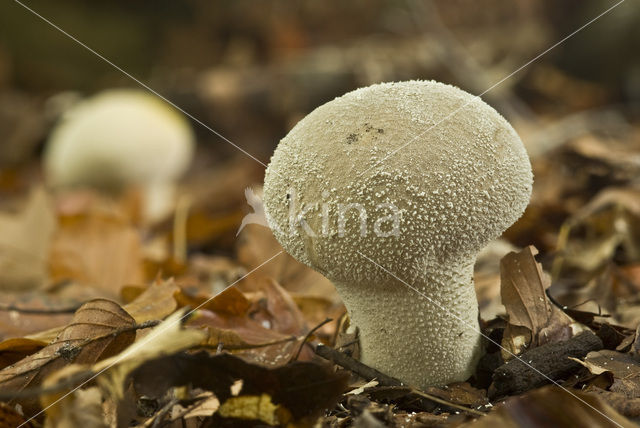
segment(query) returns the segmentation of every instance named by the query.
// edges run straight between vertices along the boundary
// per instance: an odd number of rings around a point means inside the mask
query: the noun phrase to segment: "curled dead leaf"
[[[90,364],[118,353],[131,344],[135,338],[135,320],[116,303],[105,299],[96,299],[81,306],[76,312],[70,324],[66,326],[54,341],[37,352],[0,371],[0,388],[5,391],[15,390],[19,391],[28,387],[36,387],[40,385],[45,377],[72,363],[83,364]],[[26,414],[35,413],[39,407],[36,399],[22,399],[17,401],[23,406]]]
[[[573,335],[572,326],[575,322],[551,302],[548,298],[545,291],[550,285],[550,278],[543,271],[541,266],[533,257],[538,253],[534,246],[528,246],[518,253],[512,252],[506,255],[501,261],[501,292],[502,302],[507,311],[509,323],[504,333],[502,346],[514,354],[520,354],[525,348],[538,346],[546,343],[565,340]],[[513,355],[503,350],[502,355],[504,360],[509,360]]]

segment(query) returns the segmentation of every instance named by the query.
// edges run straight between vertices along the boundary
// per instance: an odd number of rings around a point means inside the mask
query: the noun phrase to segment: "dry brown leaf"
[[[187,309],[182,309],[173,313],[146,335],[119,354],[103,360],[93,365],[91,369],[94,373],[103,372],[108,366],[109,370],[104,372],[98,379],[98,383],[106,390],[109,395],[118,400],[124,396],[125,381],[130,373],[145,362],[164,355],[170,355],[202,343],[206,340],[207,334],[203,331],[192,329],[183,329],[181,323]]]
[[[241,347],[245,344],[254,345],[283,340],[293,337],[267,328],[260,323],[248,317],[228,317],[206,310],[202,310],[195,316],[189,320],[188,325],[207,328],[210,336],[207,343],[211,345],[216,345],[220,343]]]
[[[93,209],[83,213],[71,215],[61,215],[59,229],[55,235],[49,261],[50,274],[55,282],[70,279],[100,288],[110,296],[118,296],[121,287],[126,284],[144,282],[142,253],[139,235],[135,228],[121,215],[116,212]]]
[[[467,382],[449,384],[446,388],[430,387],[423,391],[427,393],[445,400],[448,402],[468,407],[477,408],[488,403],[487,395],[485,390],[481,390],[473,387]]]
[[[172,411],[172,421],[176,421],[182,419],[188,419],[198,417],[208,417],[214,414],[220,408],[220,401],[210,392],[204,392],[194,397],[194,400],[199,400],[185,409],[181,405],[176,405],[174,411]]]
[[[132,301],[123,307],[135,320],[139,324],[147,321],[163,319],[174,311],[178,305],[175,294],[179,292],[179,288],[171,278],[170,280],[157,282],[152,284],[145,289]]]
[[[53,342],[39,351],[0,371],[0,388],[7,390],[21,390],[27,387],[34,387],[40,385],[44,377],[72,363],[83,364],[90,364],[118,353],[134,341],[136,333],[134,329],[135,320],[124,311],[117,303],[104,299],[96,299],[85,304],[77,310],[71,322]],[[31,399],[19,400],[27,413],[34,413],[37,408],[37,402]]]
[[[290,412],[283,406],[273,403],[271,395],[263,394],[257,395],[245,395],[237,397],[230,397],[219,407],[218,414],[223,418],[232,418],[237,420],[258,421],[270,426],[284,426],[288,425],[292,418]]]
[[[517,253],[513,252],[506,255],[501,262],[501,297],[509,318],[509,323],[503,337],[503,346],[515,354],[522,352],[525,347],[534,347],[546,343],[569,339],[572,335],[571,325],[575,322],[551,303],[546,295],[545,290],[550,286],[550,280],[534,257],[537,252],[534,246],[529,246]],[[503,350],[503,356],[505,360],[511,357],[509,353]]]
[[[43,189],[38,188],[32,191],[26,206],[23,211],[16,215],[0,213],[0,290],[22,290],[42,287],[46,282],[48,275],[46,265],[52,237],[56,227],[56,221],[50,199]]]
[[[627,399],[640,398],[640,366],[635,357],[630,354],[607,350],[589,352],[583,361],[575,360],[586,367],[592,374],[598,375],[609,371],[613,376],[613,383],[610,388],[611,391],[622,393]]]
[[[291,335],[303,335],[305,331],[304,326],[304,319],[297,306],[287,292],[271,280],[263,279],[244,285],[253,291],[245,294],[236,286],[229,287],[212,299],[205,296],[192,296],[183,291],[176,296],[181,306],[199,307],[197,314],[188,321],[188,325],[208,327],[210,336],[207,343],[210,347],[222,344],[238,349],[250,348],[243,354],[257,362],[270,364],[277,360],[279,364],[286,362],[291,353],[296,351],[295,342]],[[256,348],[255,346],[274,342],[281,343],[277,345]]]
[[[321,297],[300,295],[292,294],[292,298],[302,313],[307,325],[311,328],[318,325],[328,318],[332,319],[333,322],[325,324],[313,334],[328,339],[335,337],[339,319],[346,313],[346,308],[341,302],[337,302]]]
[[[12,364],[13,364],[27,356],[37,352],[48,344],[42,341],[41,341],[24,338],[15,338],[9,339],[0,342],[0,370]]]
[[[244,156],[241,156],[218,164],[216,168],[208,168],[205,173],[196,176],[192,176],[185,186],[193,199],[193,205],[189,213],[186,233],[189,244],[198,246],[215,241],[221,245],[228,244],[232,246],[235,241],[236,232],[244,215],[243,210],[245,206],[244,189],[262,180],[264,172],[259,165]]]
[[[600,427],[604,428],[635,427],[636,425],[618,413],[610,406],[595,396],[575,390],[571,391],[574,396],[551,384],[520,396],[509,398],[488,415],[460,426],[466,428],[489,428],[550,427],[563,428],[586,427]],[[583,402],[579,401],[575,396],[579,397]]]
[[[237,286],[230,287],[209,301],[203,296],[194,297],[181,292],[178,297],[181,304],[196,307],[203,304],[199,311],[188,321],[189,325],[205,327],[209,330],[209,338],[207,342],[209,346],[221,346],[225,349],[240,350],[245,358],[264,365],[285,364],[299,347],[299,340],[293,336],[301,336],[305,333],[303,317],[295,303],[288,293],[271,280],[263,279],[246,286],[255,291],[244,294]],[[301,358],[309,358],[306,352]]]
[[[198,315],[191,319],[188,324],[194,326],[205,327],[209,336],[205,344],[209,346],[231,351],[241,354],[245,360],[271,367],[286,364],[298,349],[300,345],[301,338],[275,331],[265,327],[259,322],[252,319],[247,315],[243,316],[230,316],[205,310],[200,310]],[[310,357],[305,352],[300,359],[304,359]]]
[[[193,295],[189,293],[189,290],[183,289],[176,296],[180,306],[189,306],[209,310],[213,312],[225,314],[231,316],[244,316],[252,304],[237,287],[233,286],[227,288],[212,299],[208,296],[204,295]]]
[[[615,140],[602,138],[598,138],[593,135],[584,135],[571,143],[569,147],[574,152],[587,160],[597,164],[603,164],[622,177],[637,177],[640,172],[640,161],[635,146],[624,140]]]
[[[288,292],[284,289],[273,279],[261,277],[255,277],[252,281],[246,280],[238,284],[238,288],[246,293],[250,300],[254,302],[251,312],[251,317],[262,324],[275,331],[287,334],[301,334],[305,331],[304,318],[300,310]]]
[[[189,258],[189,274],[198,279],[203,289],[207,290],[210,294],[217,294],[221,292],[231,284],[236,282],[247,273],[246,268],[234,260],[226,257],[216,256],[209,256],[200,254],[196,254]]]
[[[251,343],[240,336],[240,334],[233,330],[223,329],[211,326],[207,326],[208,337],[206,343],[208,346],[217,348],[220,347],[227,350],[244,349],[242,348],[248,349],[255,345],[260,344],[259,340],[265,340],[261,337],[252,339],[257,339],[255,343]]]
[[[333,284],[319,273],[297,261],[287,253],[283,253],[269,263],[260,268],[260,275],[273,278],[287,290],[302,295],[323,297],[338,302],[339,298]],[[237,252],[238,260],[250,270],[254,269],[283,249],[276,240],[270,229],[259,225],[249,224],[243,230],[238,237]]]
[[[47,310],[52,309],[71,308],[76,307],[80,304],[76,300],[70,301],[66,299],[51,298],[43,293],[34,291],[26,293],[4,293],[0,292],[0,302],[9,307],[34,309],[37,310],[42,310],[42,313],[29,313],[17,310],[4,310],[0,311],[0,339],[19,337],[40,332],[53,326],[64,326],[71,320],[73,313],[47,313]],[[31,337],[32,339],[41,340],[48,343],[59,333],[59,329],[56,333],[46,338],[41,338]]]
[[[623,394],[602,389],[603,388],[589,387],[585,391],[600,397],[603,399],[617,411],[621,414],[636,421],[640,416],[640,398],[628,398]]]

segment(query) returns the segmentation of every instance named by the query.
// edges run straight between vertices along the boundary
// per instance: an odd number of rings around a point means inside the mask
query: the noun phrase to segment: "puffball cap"
[[[156,96],[140,90],[130,89],[114,89],[104,91],[78,103],[65,112],[50,134],[45,152],[44,163],[46,177],[49,184],[55,187],[84,185],[116,188],[134,184],[148,184],[156,182],[169,182],[178,178],[188,167],[192,158],[194,146],[194,134],[186,118]]]
[[[335,281],[368,284],[389,280],[389,276],[361,256],[358,251],[408,281],[424,273],[430,264],[439,264],[471,258],[491,240],[496,238],[522,214],[529,201],[532,187],[531,166],[524,146],[513,128],[500,114],[479,98],[452,86],[432,81],[409,81],[377,84],[350,92],[317,108],[300,121],[279,144],[266,171],[264,187],[264,202],[268,220],[278,240],[291,255]],[[372,230],[375,221],[393,212],[395,206],[399,227],[396,235],[381,236]],[[291,204],[317,207],[303,211],[302,222],[290,223]],[[363,237],[359,213],[354,209],[343,209],[350,204],[361,204],[366,214],[368,229]],[[343,234],[339,232],[340,205],[346,215]],[[314,231],[316,236],[309,236],[302,223]]]

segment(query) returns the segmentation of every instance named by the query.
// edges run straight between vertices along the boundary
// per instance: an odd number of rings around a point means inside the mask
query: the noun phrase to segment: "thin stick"
[[[457,409],[478,416],[484,416],[485,413],[467,407],[452,403],[438,397],[428,394],[413,387],[404,385],[401,381],[397,379],[384,374],[350,357],[345,354],[334,349],[323,345],[319,345],[314,348],[317,355],[329,360],[342,367],[354,373],[368,381],[376,379],[380,385],[389,388],[397,389],[401,388],[406,390],[408,394],[414,394],[445,406]]]
[[[70,314],[76,312],[80,306],[75,307],[59,308],[24,308],[13,305],[4,305],[0,304],[0,311],[14,311],[26,314],[42,315],[63,314]]]
[[[332,321],[331,317],[326,319],[320,323],[312,329],[306,334],[299,347],[296,353],[295,354],[289,361],[290,362],[297,360],[304,346],[313,333],[326,324]]]

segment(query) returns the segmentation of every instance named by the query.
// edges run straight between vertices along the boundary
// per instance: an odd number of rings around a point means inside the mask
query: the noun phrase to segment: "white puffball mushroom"
[[[528,203],[532,188],[532,168],[523,144],[511,125],[487,103],[455,87],[430,80],[379,84],[355,90],[321,106],[302,119],[279,144],[265,173],[264,198],[266,216],[277,239],[291,255],[333,281],[349,312],[352,322],[359,328],[363,363],[420,388],[465,380],[473,374],[482,350],[477,301],[472,278],[476,254],[520,217]],[[420,293],[404,285],[403,280]]]
[[[154,95],[139,90],[127,89],[105,91],[78,103],[65,112],[50,134],[44,154],[44,166],[47,183],[53,188],[92,187],[109,191],[119,191],[131,186],[140,186],[145,197],[145,210],[148,217],[159,217],[168,210],[172,196],[175,181],[184,173],[191,163],[194,147],[194,134],[187,120],[182,114]]]

